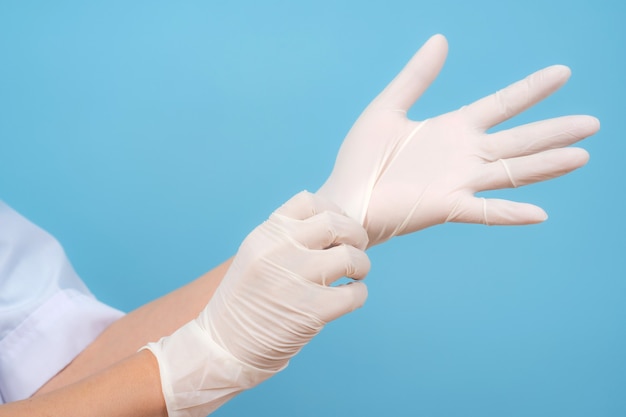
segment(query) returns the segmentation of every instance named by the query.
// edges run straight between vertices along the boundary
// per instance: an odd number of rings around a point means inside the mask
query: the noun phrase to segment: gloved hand
[[[375,98],[358,119],[343,142],[331,175],[317,193],[335,202],[349,215],[363,224],[368,233],[371,246],[393,237],[445,222],[483,223],[490,225],[517,225],[541,222],[547,218],[546,213],[537,206],[509,201],[474,197],[475,192],[520,186],[557,177],[584,165],[588,159],[587,151],[568,146],[599,130],[599,120],[589,116],[567,116],[525,125],[491,134],[486,131],[544,99],[564,84],[570,76],[570,70],[564,66],[548,67],[496,93],[455,111],[422,121],[410,121],[405,114],[438,75],[447,54],[447,42],[443,36],[437,35],[429,39],[391,83]]]
[[[254,386],[283,369],[294,355],[329,322],[363,305],[367,296],[366,286],[359,281],[337,286],[329,286],[343,275],[358,280],[365,277],[371,265],[363,250],[367,245],[367,233],[356,221],[338,213],[338,208],[321,197],[304,192],[297,195],[280,208],[264,223],[256,228],[243,242],[228,271],[213,297],[200,315],[168,337],[147,346],[157,358],[169,417],[190,416],[204,416],[241,391]]]

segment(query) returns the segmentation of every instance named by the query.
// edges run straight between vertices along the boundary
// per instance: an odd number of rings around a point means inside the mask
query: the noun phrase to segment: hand
[[[233,262],[213,297],[199,317],[181,328],[172,335],[148,346],[158,359],[163,389],[169,416],[204,416],[241,391],[254,386],[284,368],[290,359],[329,322],[363,305],[367,297],[366,285],[357,281],[344,285],[330,286],[343,275],[360,281],[367,273],[371,264],[363,251],[367,245],[367,233],[356,221],[339,213],[339,208],[322,198],[309,193],[300,193],[275,212],[266,222],[259,226],[244,240]]]
[[[474,194],[481,191],[520,186],[560,176],[584,165],[589,157],[585,150],[568,146],[596,132],[599,128],[598,120],[590,116],[567,116],[525,125],[487,135],[487,130],[525,110],[550,95],[567,81],[571,72],[564,66],[548,67],[496,93],[455,111],[422,121],[410,121],[405,114],[438,75],[447,55],[447,42],[443,36],[437,34],[425,44],[391,83],[373,100],[356,122],[342,144],[332,174],[317,193],[335,202],[349,215],[363,224],[368,232],[371,246],[395,236],[409,233],[444,222],[481,223],[491,225],[521,225],[541,222],[548,217],[538,206],[504,200],[476,198]]]

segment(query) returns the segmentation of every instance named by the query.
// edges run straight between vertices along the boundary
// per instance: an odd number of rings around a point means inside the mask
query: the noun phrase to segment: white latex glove
[[[343,142],[331,175],[317,193],[335,202],[349,215],[363,224],[368,232],[371,246],[393,237],[445,222],[483,223],[490,225],[515,225],[539,223],[548,217],[538,206],[497,199],[485,199],[474,197],[475,192],[520,186],[557,177],[584,165],[589,157],[585,150],[568,146],[599,130],[599,121],[591,116],[567,116],[525,125],[487,135],[487,130],[521,112],[545,98],[562,86],[569,79],[570,71],[565,65],[548,67],[496,93],[455,111],[422,121],[410,121],[405,114],[437,76],[447,56],[447,42],[443,36],[437,35],[429,39],[391,83],[375,98],[358,119]]]
[[[360,281],[368,273],[370,264],[363,250],[367,245],[367,233],[356,221],[338,213],[338,208],[321,197],[304,192],[297,195],[278,210],[244,240],[231,266],[210,302],[199,316],[169,336],[147,347],[157,358],[169,417],[190,416],[205,416],[241,391],[253,387],[285,367],[290,359],[329,322],[363,305],[367,296],[366,286],[360,282],[336,286],[329,286],[343,275]]]

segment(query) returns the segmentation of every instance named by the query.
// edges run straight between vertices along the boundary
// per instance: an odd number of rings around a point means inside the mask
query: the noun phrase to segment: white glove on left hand
[[[363,112],[344,140],[331,175],[317,193],[335,202],[349,215],[363,224],[368,232],[371,246],[393,237],[445,222],[483,223],[492,225],[535,224],[548,218],[538,206],[496,199],[484,199],[473,196],[477,192],[524,185],[560,176],[585,164],[589,156],[584,149],[566,147],[598,131],[599,122],[591,116],[568,116],[525,125],[491,134],[486,131],[544,99],[564,84],[570,76],[569,68],[562,66],[548,67],[496,93],[458,110],[423,121],[410,121],[405,114],[437,76],[446,58],[447,42],[443,36],[435,35],[423,46],[400,73]]]
[[[228,271],[210,302],[197,318],[184,326],[170,336],[147,346],[158,359],[163,390],[169,417],[192,416],[203,417],[240,392],[254,386],[283,369],[294,355],[329,322],[363,305],[367,296],[366,286],[360,282],[336,286],[329,286],[343,275],[360,281],[368,273],[370,264],[363,250],[367,245],[367,233],[356,221],[338,213],[338,208],[321,197],[305,192],[297,195],[279,209],[244,240]]]

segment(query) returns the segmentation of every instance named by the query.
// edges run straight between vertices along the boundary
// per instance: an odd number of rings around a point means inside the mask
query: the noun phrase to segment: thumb
[[[442,35],[438,34],[431,37],[417,52],[400,72],[380,94],[375,101],[376,105],[407,111],[427,89],[437,76],[442,68],[446,58],[448,49],[447,39]]]

